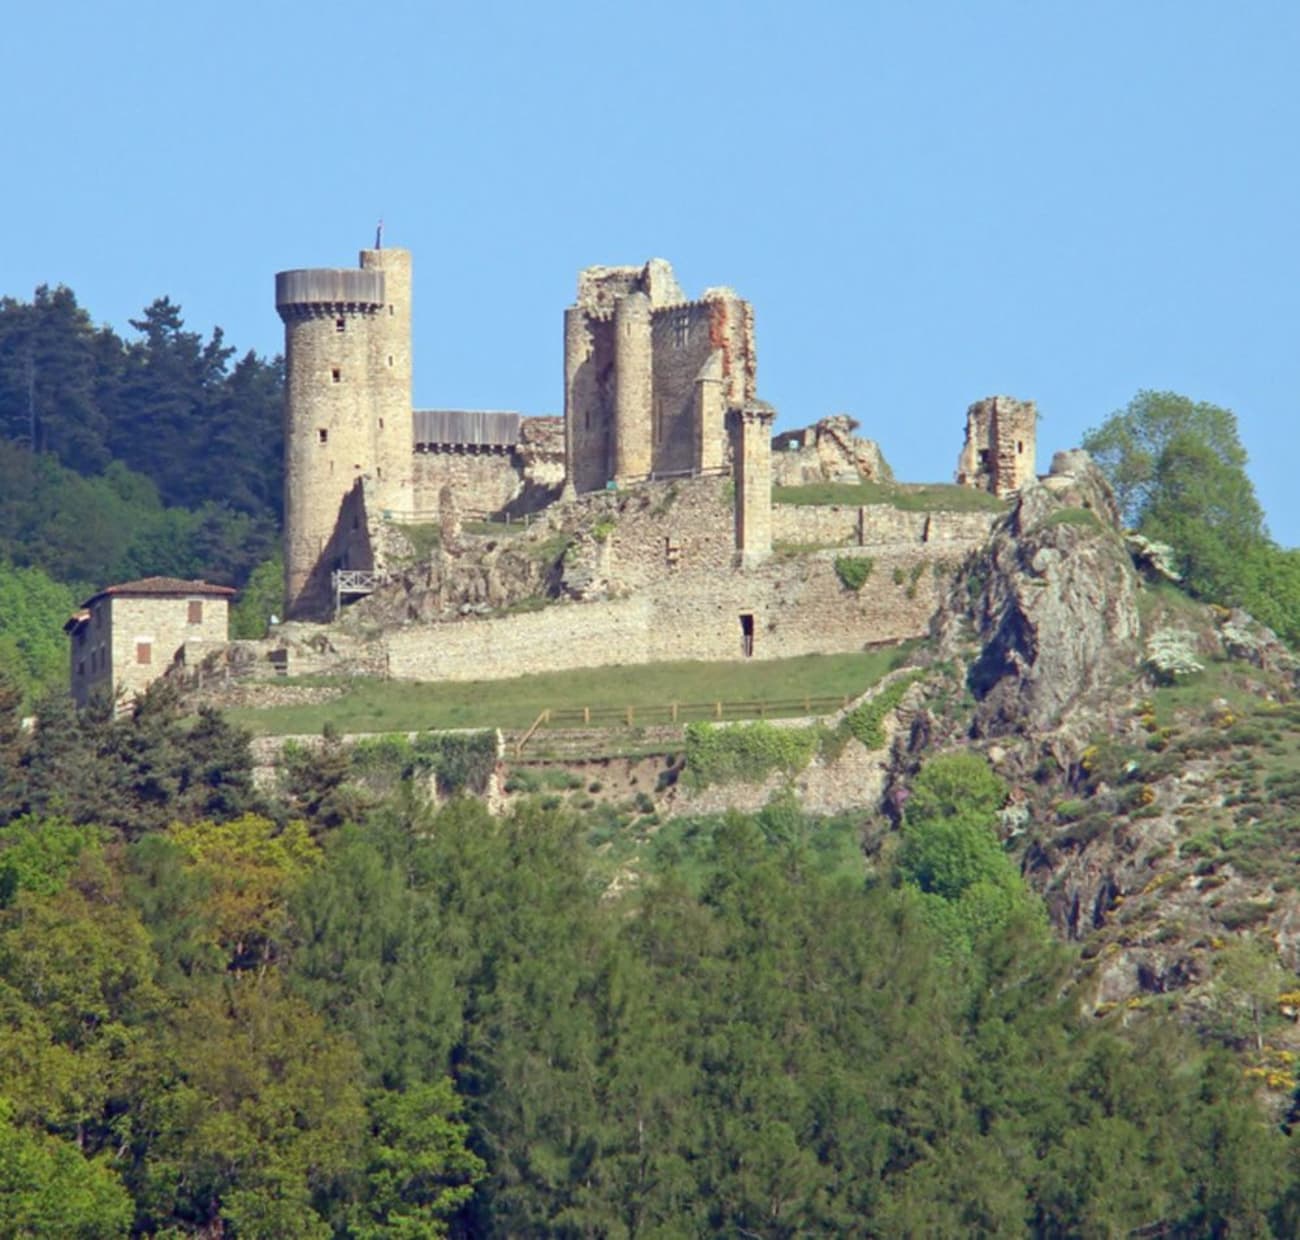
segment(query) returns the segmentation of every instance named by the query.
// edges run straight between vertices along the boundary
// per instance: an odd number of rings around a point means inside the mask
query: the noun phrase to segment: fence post
[[[715,701],[715,718],[719,720],[723,719],[722,701]]]
[[[590,725],[590,706],[583,706],[583,719],[584,725]]]
[[[671,708],[671,719],[674,724],[678,722],[678,702],[673,702]]]
[[[634,719],[634,708],[629,705],[626,710],[626,721],[628,727],[632,727]]]

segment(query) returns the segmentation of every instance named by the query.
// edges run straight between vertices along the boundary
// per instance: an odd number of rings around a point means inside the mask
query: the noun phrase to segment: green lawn
[[[988,492],[953,484],[907,484],[864,482],[858,483],[821,483],[789,487],[778,486],[773,488],[773,501],[778,504],[801,505],[852,505],[888,504],[902,510],[964,512],[975,511],[1004,511],[1006,503]]]
[[[608,711],[633,707],[636,723],[651,722],[650,709],[674,703],[778,703],[767,716],[803,714],[801,699],[859,694],[904,658],[903,648],[886,649],[845,655],[813,655],[784,660],[740,662],[679,662],[542,674],[495,681],[435,683],[357,679],[348,681],[345,693],[333,701],[303,706],[229,710],[228,718],[258,734],[316,734],[329,721],[345,732],[375,732],[467,727],[526,728],[544,709]]]

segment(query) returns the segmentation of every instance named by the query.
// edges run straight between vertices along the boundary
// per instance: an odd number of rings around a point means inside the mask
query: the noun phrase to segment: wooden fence
[[[678,702],[620,706],[588,706],[548,708],[542,711],[515,743],[516,755],[522,754],[525,747],[543,728],[579,729],[583,728],[602,729],[649,727],[705,721],[719,722],[816,716],[830,714],[847,707],[852,699],[846,695],[821,695],[757,701],[729,701],[720,699],[706,702]]]

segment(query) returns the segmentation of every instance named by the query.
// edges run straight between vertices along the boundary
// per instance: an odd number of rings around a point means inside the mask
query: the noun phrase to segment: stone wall
[[[475,450],[457,446],[445,450],[418,452],[413,455],[414,515],[430,521],[436,520],[442,486],[451,486],[460,503],[462,514],[471,519],[483,514],[496,514],[506,509],[523,492],[524,482],[521,463],[514,452],[491,449]]]
[[[413,453],[411,469],[413,480],[411,516],[428,522],[437,521],[442,487],[451,486],[462,515],[467,519],[504,514],[515,516],[536,512],[558,498],[564,481],[564,435],[562,419],[555,417],[531,417],[521,419],[518,443],[501,447],[459,444],[433,445]]]
[[[698,451],[696,382],[714,351],[712,327],[715,303],[694,302],[658,310],[652,315],[651,334],[653,389],[652,431],[652,469],[658,473],[689,471],[698,467]]]
[[[841,653],[924,634],[954,567],[920,547],[874,554],[872,575],[859,593],[845,588],[834,571],[834,552],[817,553],[792,560],[773,559],[755,571],[701,572],[671,576],[629,598],[579,603],[556,603],[539,612],[402,628],[387,634],[388,666],[393,677],[423,680],[491,679],[537,672],[679,660],[739,660],[749,657],[771,659],[815,653]]]
[[[989,512],[928,512],[906,511],[887,504],[859,506],[845,505],[777,505],[772,510],[773,538],[776,543],[797,546],[824,546],[837,545],[880,546],[928,544],[976,545],[988,538],[1000,514]]]
[[[114,692],[122,691],[128,701],[166,672],[179,651],[203,646],[217,649],[228,640],[228,600],[224,597],[197,594],[190,597],[147,597],[109,596],[96,601],[91,613],[105,607],[110,615],[103,628],[109,633]],[[193,623],[189,620],[191,603],[197,604],[202,617]],[[91,628],[96,624],[92,613]]]
[[[697,478],[645,484],[620,495],[609,519],[614,525],[608,536],[607,574],[620,587],[638,589],[678,577],[732,572],[735,555],[733,524],[734,485],[729,478]]]

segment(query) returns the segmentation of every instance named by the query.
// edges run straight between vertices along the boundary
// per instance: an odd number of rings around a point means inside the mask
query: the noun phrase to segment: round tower
[[[361,270],[381,274],[384,302],[373,319],[370,343],[371,429],[374,441],[374,493],[381,511],[409,512],[412,507],[412,396],[411,307],[412,264],[409,250],[384,248],[360,251]]]
[[[286,361],[284,542],[286,613],[289,618],[324,618],[331,606],[330,572],[345,565],[350,517],[345,519],[344,507],[364,476],[374,476],[377,459],[371,400],[375,325],[386,308],[385,271],[370,269],[300,269],[276,274],[276,307],[285,325],[285,357]]]
[[[616,301],[614,315],[615,349],[615,413],[614,478],[619,482],[644,479],[651,473],[652,464],[653,379],[652,310],[650,298],[643,292],[632,292]]]

